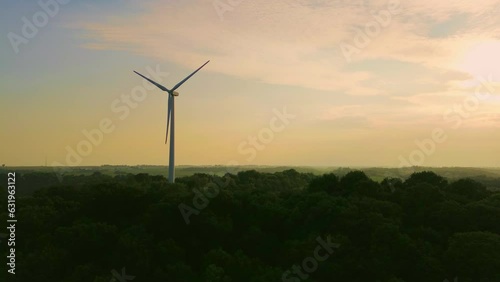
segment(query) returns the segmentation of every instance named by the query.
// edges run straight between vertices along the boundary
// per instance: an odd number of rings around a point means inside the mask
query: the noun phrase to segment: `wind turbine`
[[[134,70],[135,73],[147,80],[156,86],[163,91],[167,92],[168,94],[167,122],[166,129],[166,135],[165,144],[167,143],[169,130],[169,124],[171,124],[170,144],[169,159],[169,182],[174,184],[175,178],[175,161],[174,163],[175,155],[175,135],[174,137],[175,129],[175,108],[174,97],[179,95],[179,93],[175,91],[177,89],[208,63],[211,61],[209,60],[196,70],[184,79],[175,85],[172,89],[168,89],[162,85],[148,78]]]

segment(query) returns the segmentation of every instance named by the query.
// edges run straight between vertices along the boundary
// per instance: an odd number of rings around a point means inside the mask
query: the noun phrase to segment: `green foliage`
[[[462,203],[466,203],[480,200],[488,196],[489,194],[485,186],[477,181],[468,178],[466,179],[461,179],[454,182],[450,184],[447,190],[455,200]]]
[[[466,232],[454,234],[451,238],[448,249],[445,254],[445,263],[449,272],[454,273],[459,277],[463,277],[460,281],[500,281],[500,235],[488,232]]]
[[[448,182],[446,179],[430,171],[425,171],[421,172],[413,173],[405,182],[406,185],[410,187],[417,184],[422,183],[426,183],[434,186],[438,188],[442,188],[446,186]]]
[[[19,224],[17,236],[16,256],[19,282],[34,279],[42,281],[111,281],[113,269],[119,273],[124,266],[127,273],[136,277],[133,281],[232,281],[281,281],[283,273],[314,254],[318,237],[331,239],[341,246],[324,261],[319,262],[317,270],[309,274],[308,281],[384,281],[399,282],[442,281],[448,277],[459,277],[459,281],[500,281],[500,193],[487,190],[483,184],[470,179],[448,182],[445,178],[428,171],[414,173],[406,180],[387,177],[378,184],[361,171],[349,171],[341,177],[332,173],[317,176],[289,169],[281,172],[269,173],[246,171],[221,176],[198,174],[179,178],[176,184],[168,184],[163,176],[152,176],[146,173],[110,176],[99,173],[65,176],[61,184],[49,176],[38,173],[22,175],[28,192],[17,199]],[[178,206],[182,203],[194,208],[195,192],[208,193],[217,187],[218,194],[206,198],[206,205],[190,216],[190,224],[186,224]],[[0,203],[2,220],[6,220],[5,203]],[[41,188],[35,181],[46,181],[47,187]],[[6,265],[0,265],[0,271],[6,272]]]
[[[323,191],[328,193],[330,194],[339,193],[340,191],[340,186],[338,177],[334,174],[332,173],[328,173],[330,174],[325,174],[318,177],[312,180],[309,186],[309,190],[313,192]]]

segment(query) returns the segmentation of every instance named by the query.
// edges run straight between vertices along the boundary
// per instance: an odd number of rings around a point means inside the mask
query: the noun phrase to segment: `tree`
[[[489,193],[484,185],[478,182],[468,178],[466,179],[461,179],[454,182],[449,185],[447,191],[453,194],[453,198],[462,203],[467,203],[480,200],[487,197],[491,193]]]
[[[412,174],[404,183],[407,187],[410,187],[415,185],[419,183],[427,183],[431,185],[435,186],[439,188],[445,188],[448,183],[448,181],[444,178],[430,171],[424,171],[422,172],[417,172]]]
[[[445,254],[445,263],[450,277],[458,276],[461,281],[500,281],[500,235],[488,232],[466,232],[464,233],[458,233],[452,236],[450,240],[449,246]]]
[[[325,174],[318,177],[312,180],[309,185],[309,191],[314,192],[323,191],[331,194],[337,192],[339,192],[340,185],[339,184],[339,179],[335,174],[331,173],[327,174]]]

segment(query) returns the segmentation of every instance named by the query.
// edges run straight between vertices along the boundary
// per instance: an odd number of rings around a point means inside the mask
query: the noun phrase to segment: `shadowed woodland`
[[[319,262],[317,270],[308,274],[307,281],[388,281],[392,282],[451,281],[457,276],[459,282],[476,281],[500,281],[500,192],[488,190],[483,183],[471,179],[449,180],[429,171],[414,173],[408,179],[389,178],[376,182],[360,171],[352,171],[342,176],[331,173],[321,175],[288,170],[272,173],[246,171],[220,176],[196,174],[179,178],[175,184],[168,184],[164,177],[145,174],[109,176],[98,172],[88,176],[66,175],[60,183],[54,174],[29,172],[18,175],[17,184],[16,281],[46,281],[105,282],[113,280],[112,269],[120,273],[124,266],[128,275],[135,276],[134,281],[253,281],[303,281],[295,274],[283,280],[283,273],[313,254],[318,236],[329,238],[340,245],[327,260]],[[208,199],[205,207],[189,217],[190,223],[186,224],[178,205],[183,204],[194,208],[195,191],[208,194],[207,187],[218,188],[218,195]],[[0,201],[1,221],[7,220],[6,201]],[[2,189],[2,200],[7,198],[6,189]],[[34,183],[47,185],[42,188],[35,187]],[[1,271],[6,272],[6,264],[1,264]],[[2,257],[8,256],[2,247]]]

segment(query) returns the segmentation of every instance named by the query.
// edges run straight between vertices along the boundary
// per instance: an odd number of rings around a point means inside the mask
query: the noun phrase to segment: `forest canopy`
[[[110,281],[125,270],[132,281],[303,281],[427,281],[477,281],[500,281],[500,193],[488,189],[484,184],[469,178],[450,180],[429,171],[418,172],[405,179],[389,177],[376,182],[361,171],[352,171],[343,175],[302,173],[290,169],[280,172],[264,173],[253,170],[220,176],[199,174],[178,178],[176,184],[169,184],[165,178],[144,173],[112,176],[100,173],[65,176],[61,183],[50,173],[28,172],[18,176],[16,269],[17,281],[27,281],[35,277],[40,281]],[[1,219],[7,221],[6,201],[0,201]],[[6,187],[2,187],[3,199],[7,198]],[[1,264],[0,270],[6,272],[6,264]],[[39,188],[39,183],[46,183],[45,187]],[[8,256],[5,249],[1,256]]]

